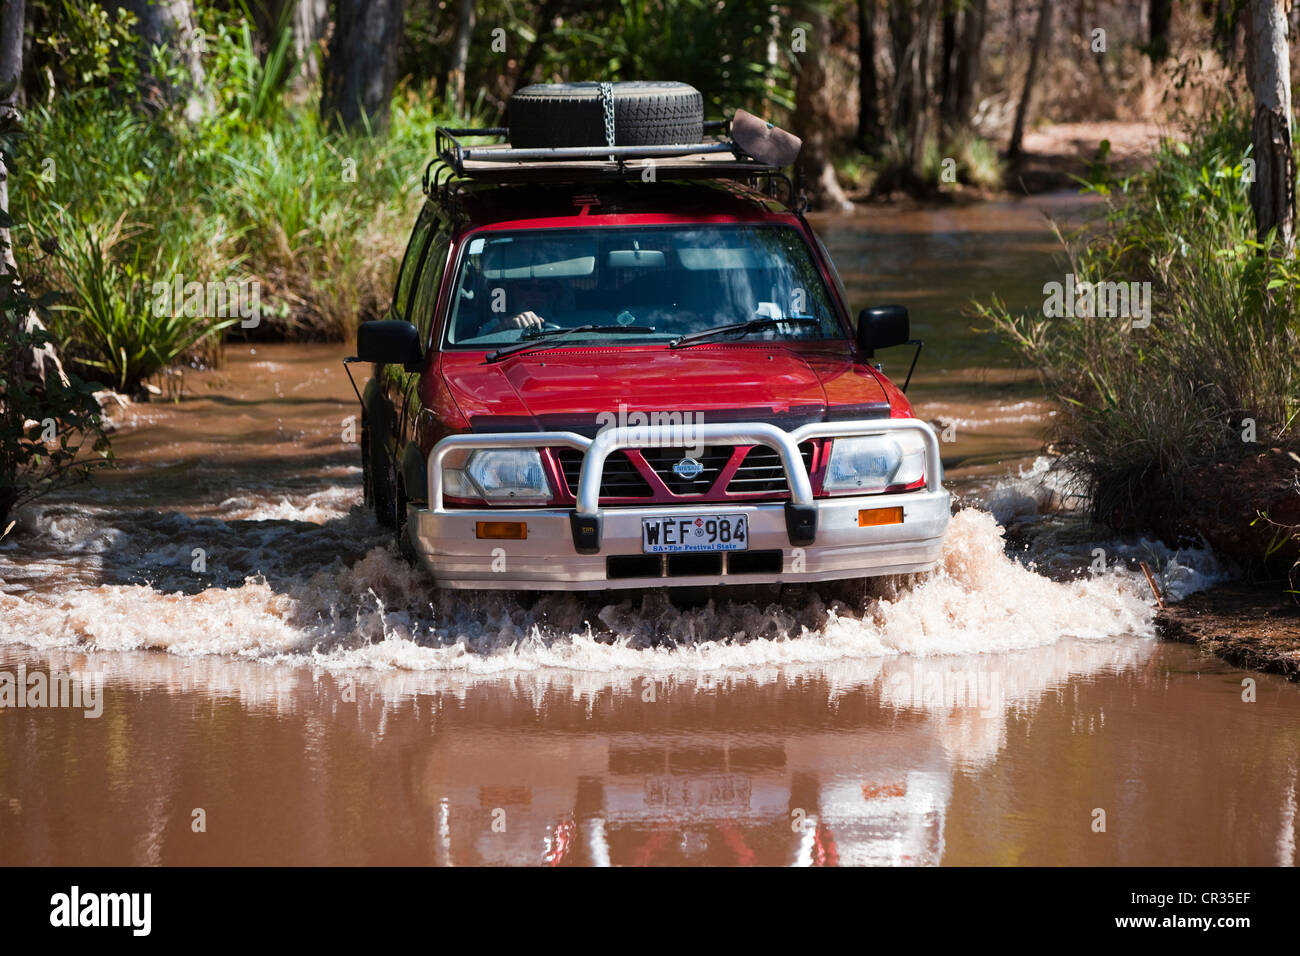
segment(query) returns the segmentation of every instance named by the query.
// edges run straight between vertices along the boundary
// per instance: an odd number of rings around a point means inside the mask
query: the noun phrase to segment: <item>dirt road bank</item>
[[[1280,583],[1265,584],[1233,583],[1194,594],[1182,602],[1161,611],[1157,617],[1157,624],[1164,638],[1195,645],[1238,666],[1286,676],[1290,680],[1300,681],[1300,606]]]

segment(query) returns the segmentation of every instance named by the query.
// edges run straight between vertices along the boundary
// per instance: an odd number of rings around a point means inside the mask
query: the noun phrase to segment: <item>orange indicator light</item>
[[[888,508],[864,509],[859,511],[858,516],[859,527],[870,527],[903,523],[903,508],[900,506]]]
[[[476,523],[476,538],[481,539],[496,539],[525,540],[527,536],[527,527],[526,522],[480,521]]]

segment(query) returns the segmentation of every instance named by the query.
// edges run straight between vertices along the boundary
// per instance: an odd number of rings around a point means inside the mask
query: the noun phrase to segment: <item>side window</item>
[[[433,236],[426,253],[424,267],[420,273],[409,320],[417,326],[422,343],[427,343],[432,327],[441,280],[447,263],[450,240],[449,233],[439,232]]]
[[[399,272],[392,305],[393,318],[405,319],[415,281],[427,242],[434,223],[434,217],[429,208],[425,207],[422,211],[409,241]]]

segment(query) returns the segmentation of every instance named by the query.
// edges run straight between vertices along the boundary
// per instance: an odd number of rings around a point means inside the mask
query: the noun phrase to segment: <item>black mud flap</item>
[[[570,520],[575,549],[579,554],[596,554],[600,552],[602,536],[602,519],[601,515],[589,516],[583,515],[573,512],[570,516]]]
[[[787,501],[785,505],[785,513],[788,535],[791,545],[796,547],[814,544],[817,527],[817,510],[815,505],[803,506]]]
[[[427,474],[426,460],[418,444],[410,441],[403,450],[401,464],[407,498],[413,502],[424,503],[428,502]]]

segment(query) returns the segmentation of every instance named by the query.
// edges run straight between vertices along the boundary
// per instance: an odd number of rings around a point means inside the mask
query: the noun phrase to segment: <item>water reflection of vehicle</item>
[[[441,861],[460,864],[717,864],[824,865],[847,864],[930,865],[940,862],[950,773],[942,748],[927,734],[924,721],[911,721],[911,729],[875,730],[864,728],[852,734],[619,734],[561,742],[524,733],[479,742],[461,735],[453,751],[434,755],[427,772],[448,782],[441,811],[446,827]],[[481,760],[484,752],[493,752],[491,764]]]
[[[212,657],[48,651],[48,668],[106,673],[105,721],[62,710],[0,721],[0,754],[20,753],[31,741],[59,772],[0,774],[0,849],[9,860],[74,865],[88,858],[118,863],[330,862],[483,865],[917,865],[1004,862],[1271,862],[1294,858],[1293,776],[1265,757],[1290,754],[1290,699],[1280,695],[1245,713],[1224,707],[1221,721],[1195,721],[1218,699],[1240,700],[1236,684],[1197,679],[1182,650],[1127,640],[1070,640],[1006,654],[848,659],[819,664],[661,675],[651,701],[642,674],[547,668],[495,678],[397,669],[330,673]],[[1112,836],[1091,840],[1089,812],[1123,798],[1137,769],[1153,762],[1166,771],[1143,779],[1150,792],[1112,820]],[[1207,793],[1217,843],[1183,839],[1196,823],[1167,807]],[[187,820],[197,805],[248,840],[194,839]],[[44,824],[51,819],[81,820],[71,843]],[[57,761],[75,745],[103,758],[64,766]],[[1198,752],[1219,752],[1232,774],[1187,758]],[[124,793],[146,808],[134,816],[111,812]],[[998,693],[963,697],[949,690],[995,686]],[[1159,694],[1149,708],[1134,690],[1146,686]],[[1276,729],[1257,745],[1245,728]]]
[[[1080,674],[1133,669],[1151,652],[1148,642],[1067,642],[1011,654],[843,661],[744,690],[707,678],[682,682],[651,727],[636,678],[607,695],[592,685],[582,694],[547,694],[547,706],[510,722],[509,733],[470,721],[435,739],[422,754],[422,787],[429,801],[440,801],[439,861],[453,864],[646,865],[670,864],[849,865],[936,865],[943,861],[955,774],[989,767],[1005,745],[1009,714],[1037,706],[1045,693]],[[493,830],[494,811],[506,822],[504,830]],[[779,720],[771,716],[776,699],[784,700]],[[541,702],[535,689],[523,696]]]

